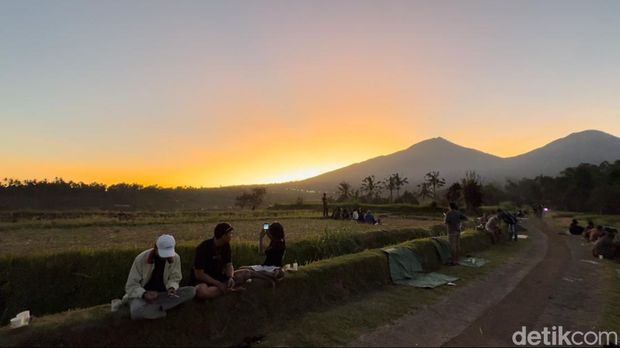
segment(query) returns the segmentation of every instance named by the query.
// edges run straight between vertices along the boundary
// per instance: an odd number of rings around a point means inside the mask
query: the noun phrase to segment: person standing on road
[[[451,250],[452,258],[451,265],[455,265],[459,263],[460,245],[460,239],[461,227],[462,221],[467,220],[467,217],[460,212],[456,204],[452,202],[450,205],[450,209],[445,215],[444,223],[447,227],[448,237]]]

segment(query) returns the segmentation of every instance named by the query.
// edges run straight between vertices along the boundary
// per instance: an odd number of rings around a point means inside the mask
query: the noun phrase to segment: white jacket
[[[143,287],[147,284],[151,277],[154,269],[154,263],[148,263],[149,256],[153,249],[148,249],[139,254],[135,259],[131,268],[125,287],[126,294],[123,298],[124,301],[135,298],[141,298],[146,291]],[[173,263],[165,262],[163,277],[164,282],[167,289],[171,288],[178,289],[182,277],[180,256],[175,253]]]

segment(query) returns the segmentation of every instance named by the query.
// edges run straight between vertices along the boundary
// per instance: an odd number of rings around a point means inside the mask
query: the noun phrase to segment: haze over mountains
[[[369,175],[374,175],[379,181],[394,173],[399,173],[409,179],[410,184],[419,183],[428,171],[437,170],[449,183],[461,179],[467,170],[474,170],[487,182],[503,183],[507,178],[514,179],[544,175],[554,176],[560,173],[563,169],[583,163],[599,164],[604,161],[620,160],[620,138],[597,130],[589,130],[571,134],[566,137],[556,140],[542,147],[518,156],[503,158],[473,149],[460,146],[440,137],[425,140],[399,152],[374,158],[298,182],[284,184],[288,187],[317,190],[335,191],[338,184],[344,180],[355,187],[359,185],[362,179]]]

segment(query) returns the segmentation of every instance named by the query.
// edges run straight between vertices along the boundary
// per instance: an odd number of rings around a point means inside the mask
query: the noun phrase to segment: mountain
[[[614,136],[610,134],[595,130],[589,130],[571,134],[566,137],[556,140],[542,147],[521,155],[506,159],[506,166],[503,174],[514,178],[531,177],[541,174],[553,176],[559,174],[564,168],[575,166],[581,163],[589,163],[597,165],[604,161],[611,161],[620,160],[620,138]]]
[[[450,183],[462,178],[466,170],[474,170],[487,182],[504,182],[507,178],[518,179],[525,177],[533,177],[541,174],[554,176],[567,167],[575,166],[583,162],[597,164],[606,161],[620,160],[620,138],[600,131],[589,130],[581,132],[574,133],[550,143],[542,147],[518,156],[503,158],[455,144],[441,137],[429,139],[416,144],[404,150],[387,155],[374,158],[298,182],[284,184],[288,187],[316,190],[335,191],[339,182],[346,181],[356,187],[360,185],[362,178],[373,174],[379,181],[396,172],[409,179],[410,186],[419,183],[427,172],[435,170]]]

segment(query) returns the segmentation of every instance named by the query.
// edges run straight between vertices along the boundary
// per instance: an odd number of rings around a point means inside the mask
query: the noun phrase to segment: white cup
[[[296,262],[294,262],[292,266],[292,270],[295,271],[299,270],[298,269],[298,263]]]
[[[603,255],[599,255],[599,259],[602,259],[600,260],[604,259]]]
[[[116,312],[120,308],[122,301],[119,299],[114,299],[112,300],[111,301],[111,312]]]
[[[13,328],[17,328],[23,326],[23,322],[22,322],[21,318],[12,318],[10,321],[10,327]]]

